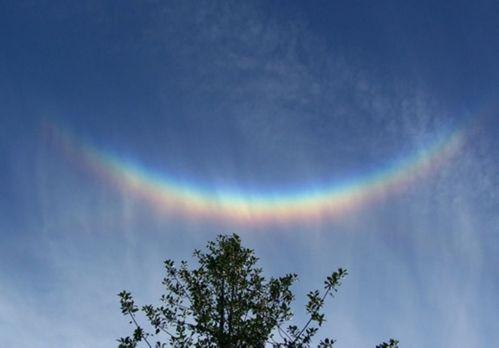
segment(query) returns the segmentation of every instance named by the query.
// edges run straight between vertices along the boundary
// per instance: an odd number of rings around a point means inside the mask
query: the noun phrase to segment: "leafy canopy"
[[[295,298],[290,288],[297,279],[297,274],[287,274],[281,277],[265,279],[252,249],[242,247],[239,235],[234,234],[230,236],[220,235],[215,240],[207,243],[206,251],[195,250],[193,255],[199,266],[191,270],[183,260],[177,268],[172,260],[164,261],[165,275],[163,282],[165,293],[160,297],[160,306],[145,305],[141,309],[151,327],[150,331],[144,330],[137,320],[136,316],[139,309],[130,293],[124,290],[119,294],[122,313],[130,318],[130,322],[135,327],[132,335],[118,340],[120,348],[133,348],[142,343],[149,347],[161,348],[166,346],[179,347],[219,347],[223,348],[250,347],[262,347],[269,345],[275,347],[310,347],[312,339],[326,320],[322,311],[327,297],[334,295],[347,273],[345,269],[340,268],[325,279],[322,291],[316,290],[309,292],[306,307],[308,320],[302,328],[288,323],[293,317],[291,304]],[[335,340],[325,337],[317,346],[323,348],[332,347]],[[396,348],[399,341],[392,340],[381,344],[376,348]]]

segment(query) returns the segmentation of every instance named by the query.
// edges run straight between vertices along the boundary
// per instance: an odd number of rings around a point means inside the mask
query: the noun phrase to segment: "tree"
[[[151,327],[150,331],[145,331],[136,318],[139,309],[130,293],[124,290],[119,294],[122,313],[129,318],[134,330],[133,335],[118,339],[119,348],[135,348],[141,343],[148,347],[162,348],[167,346],[167,341],[171,347],[216,347],[225,348],[248,347],[262,347],[269,345],[276,347],[310,347],[312,339],[326,320],[322,311],[326,298],[331,297],[336,293],[347,273],[345,269],[340,268],[325,279],[323,291],[316,290],[309,292],[306,307],[308,319],[303,327],[288,324],[293,316],[291,304],[294,299],[291,287],[297,279],[297,274],[287,274],[281,277],[266,279],[262,274],[253,250],[243,247],[239,236],[235,234],[230,236],[220,235],[213,241],[208,242],[205,253],[196,249],[193,255],[199,267],[189,270],[187,262],[182,261],[178,269],[172,260],[164,261],[165,275],[162,283],[166,292],[160,297],[160,306],[145,305],[141,309]],[[323,338],[317,346],[323,348],[332,347],[335,341],[331,338]],[[398,341],[391,340],[376,347],[379,348],[398,348]]]

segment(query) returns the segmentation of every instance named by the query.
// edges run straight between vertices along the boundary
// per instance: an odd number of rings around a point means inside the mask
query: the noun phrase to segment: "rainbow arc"
[[[397,191],[435,171],[456,154],[465,142],[464,130],[458,130],[442,136],[423,149],[415,152],[403,160],[388,164],[381,169],[342,184],[332,183],[311,189],[277,194],[268,194],[260,192],[245,192],[227,189],[216,189],[208,190],[197,184],[181,182],[166,174],[156,172],[142,166],[129,162],[78,139],[62,128],[52,127],[52,132],[70,156],[76,156],[80,162],[116,187],[132,193],[150,204],[157,212],[174,215],[180,214],[186,217],[204,220],[216,220],[238,225],[263,225],[296,223],[324,219],[333,219],[348,213]]]

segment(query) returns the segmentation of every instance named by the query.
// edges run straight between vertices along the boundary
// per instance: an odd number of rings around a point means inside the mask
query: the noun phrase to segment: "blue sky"
[[[298,272],[296,317],[300,323],[306,291],[322,285],[322,279],[340,265],[351,272],[334,301],[326,308],[329,319],[323,332],[338,339],[337,347],[371,347],[389,337],[399,337],[402,347],[485,347],[499,341],[497,316],[499,285],[499,169],[498,164],[499,6],[493,2],[316,1],[206,2],[5,1],[0,4],[0,260],[0,339],[6,347],[109,347],[130,330],[119,309],[116,293],[123,289],[131,290],[142,304],[158,302],[163,259],[185,259],[219,233],[238,232],[246,245],[255,249],[268,275]],[[65,128],[95,147],[155,171],[207,189],[228,187],[265,193],[346,181],[372,173],[425,147],[448,130],[464,129],[467,141],[458,153],[435,170],[404,188],[342,216],[286,226],[234,226],[228,221],[207,221],[159,212],[133,193],[106,182],[74,158],[68,157],[43,129],[48,122]]]

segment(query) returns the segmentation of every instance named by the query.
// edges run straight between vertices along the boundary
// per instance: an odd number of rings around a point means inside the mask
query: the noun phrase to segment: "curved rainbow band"
[[[190,218],[222,221],[237,225],[260,225],[285,224],[335,218],[354,210],[370,202],[383,198],[388,194],[402,189],[414,181],[437,169],[459,151],[465,141],[465,135],[462,129],[446,134],[425,148],[400,161],[393,163],[381,170],[339,185],[335,183],[318,188],[283,194],[246,193],[233,190],[203,190],[198,186],[179,182],[169,176],[159,174],[138,165],[128,162],[73,137],[69,132],[57,127],[51,127],[57,138],[71,156],[75,156],[93,171],[108,180],[115,186],[130,192],[146,201],[158,212],[170,214],[181,214]]]

